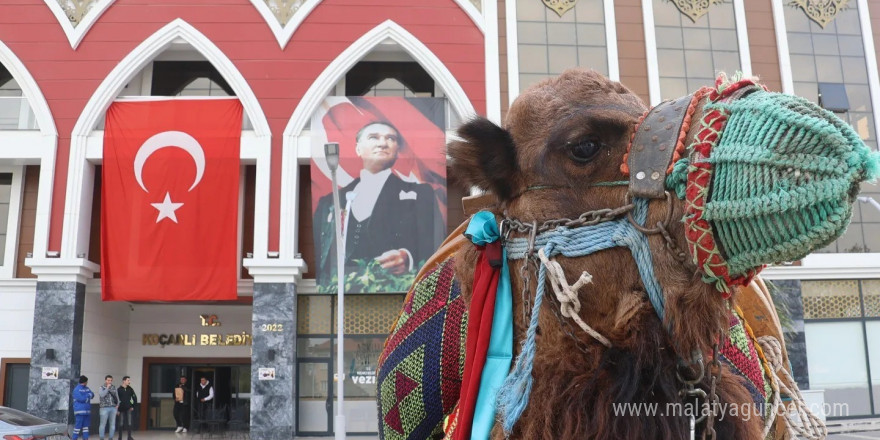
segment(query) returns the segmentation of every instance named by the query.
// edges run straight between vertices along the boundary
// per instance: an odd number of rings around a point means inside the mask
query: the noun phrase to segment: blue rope
[[[660,286],[654,274],[652,257],[646,236],[640,232],[625,217],[595,225],[570,229],[565,227],[545,232],[535,237],[535,248],[542,248],[547,258],[559,255],[570,257],[586,256],[596,252],[614,247],[628,247],[637,263],[640,276],[656,313],[662,322],[665,314],[665,301]],[[539,311],[544,298],[546,279],[546,267],[542,264],[539,268],[535,300],[531,312],[530,320],[521,352],[517,359],[513,370],[505,380],[498,394],[498,406],[504,431],[509,434],[527,406],[533,382],[531,373],[536,350],[536,335]],[[505,244],[508,259],[523,259],[529,254],[529,241],[525,238],[509,239]],[[647,213],[648,201],[637,197],[634,201],[635,207],[631,215],[640,225],[644,225]]]
[[[581,257],[614,247],[625,247],[629,248],[637,264],[641,280],[658,317],[663,321],[665,314],[665,300],[659,283],[654,275],[653,263],[647,237],[636,229],[626,218],[622,218],[594,225],[575,228],[562,227],[542,233],[535,238],[535,248],[543,248],[548,259],[559,254],[568,257]],[[527,238],[511,238],[505,244],[509,260],[524,259],[529,251],[529,242]],[[637,198],[633,202],[635,207],[631,215],[638,224],[644,225],[647,216],[648,200]],[[539,293],[544,287],[543,283],[538,283]]]

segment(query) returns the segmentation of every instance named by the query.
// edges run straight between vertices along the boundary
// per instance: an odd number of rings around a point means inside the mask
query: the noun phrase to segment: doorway
[[[29,390],[30,358],[4,358],[0,363],[0,405],[5,406],[23,411],[27,411],[28,390]]]
[[[331,434],[333,406],[331,388],[332,384],[331,377],[331,358],[299,358],[297,362],[297,383],[298,397],[296,406],[297,424],[296,430],[297,434],[319,436]]]
[[[198,412],[201,408],[200,402],[195,398],[196,392],[200,387],[200,380],[203,376],[214,389],[214,398],[205,405],[205,410],[212,410],[214,414],[225,415],[227,420],[234,413],[242,414],[246,418],[250,411],[251,383],[250,358],[209,359],[191,359],[169,358],[144,358],[144,384],[142,393],[145,397],[144,401],[148,406],[141,417],[141,425],[147,429],[164,430],[172,430],[177,428],[173,413],[174,406],[173,389],[180,381],[180,377],[186,377],[192,403],[189,408],[190,412],[189,422],[198,419]]]

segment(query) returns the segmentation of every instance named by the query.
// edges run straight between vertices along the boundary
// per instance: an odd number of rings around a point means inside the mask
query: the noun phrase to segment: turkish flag
[[[237,276],[239,269],[237,252],[240,167],[240,138],[243,110],[238,99],[167,99],[161,100],[114,102],[107,111],[103,149],[101,229],[101,266],[102,298],[106,301],[188,301],[237,299]]]

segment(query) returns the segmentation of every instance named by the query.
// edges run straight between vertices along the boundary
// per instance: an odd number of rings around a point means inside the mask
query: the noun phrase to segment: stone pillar
[[[83,321],[85,301],[85,284],[77,282],[38,282],[35,301],[28,403],[28,412],[39,417],[58,423],[68,423],[71,416],[71,392],[78,383],[81,367]],[[43,367],[57,368],[58,377],[44,377]],[[47,350],[51,350],[51,355],[47,356]]]
[[[779,293],[774,299],[782,300],[788,309],[794,329],[784,329],[786,346],[794,378],[802,390],[809,389],[809,380],[805,337],[803,300],[801,292],[801,282],[797,280],[773,280],[772,282],[778,289]]]
[[[296,285],[307,268],[301,258],[281,259],[248,259],[243,262],[254,279],[252,331],[250,431],[251,440],[290,440],[295,436],[296,406]],[[260,368],[274,368],[274,379],[261,377]]]
[[[26,263],[37,276],[29,383],[28,412],[53,422],[62,423],[72,423],[73,419],[71,392],[78,382],[81,371],[82,349],[86,283],[99,269],[96,264],[82,258],[71,259],[53,258],[28,258]],[[57,378],[44,377],[43,367],[57,369]],[[90,384],[100,384],[103,378],[91,378]]]
[[[255,283],[253,303],[253,333],[251,380],[251,437],[255,440],[288,440],[294,437],[295,423],[294,417],[296,398],[295,387],[296,343],[295,339],[296,313],[295,283]],[[269,380],[260,376],[260,368],[274,368],[274,380]]]

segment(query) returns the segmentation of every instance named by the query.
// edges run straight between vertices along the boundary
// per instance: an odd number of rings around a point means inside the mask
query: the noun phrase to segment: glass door
[[[297,403],[297,432],[301,434],[324,435],[330,434],[332,423],[332,402],[330,396],[330,359],[314,359],[304,358],[297,361],[297,388],[299,392]]]

